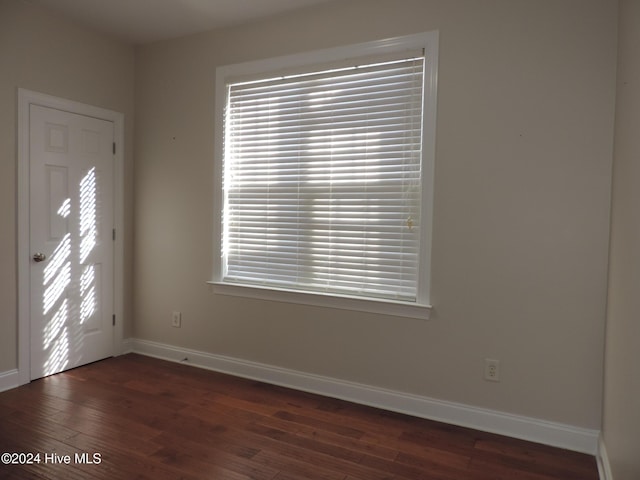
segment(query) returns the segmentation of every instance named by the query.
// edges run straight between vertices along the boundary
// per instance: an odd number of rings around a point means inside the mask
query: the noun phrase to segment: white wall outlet
[[[499,360],[493,359],[485,359],[484,380],[498,382],[500,381],[500,364]]]
[[[181,312],[176,311],[172,311],[172,319],[171,323],[172,327],[179,328],[181,327]]]

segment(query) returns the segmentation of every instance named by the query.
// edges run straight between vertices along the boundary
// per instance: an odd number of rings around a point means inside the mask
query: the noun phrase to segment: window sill
[[[333,308],[337,309],[358,311],[395,316],[425,320],[429,320],[432,306],[428,305],[375,299],[366,299],[317,293],[309,293],[233,284],[210,281],[208,283],[213,286],[213,290],[215,294],[259,299],[273,301]]]

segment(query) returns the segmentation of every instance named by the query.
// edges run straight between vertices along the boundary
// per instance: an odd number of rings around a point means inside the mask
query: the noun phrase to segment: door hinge
[[[112,240],[115,241],[116,239],[116,229],[114,229],[116,228],[112,229]]]
[[[116,153],[116,144],[114,141],[112,145],[113,152],[114,156]]]
[[[116,322],[116,316],[114,313],[112,316],[112,325],[115,326]]]

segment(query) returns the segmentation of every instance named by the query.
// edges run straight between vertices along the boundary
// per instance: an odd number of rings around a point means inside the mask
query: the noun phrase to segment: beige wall
[[[606,352],[603,431],[604,442],[615,480],[637,480],[640,476],[640,344],[640,297],[637,292],[640,281],[640,7],[640,2],[633,0],[622,0],[620,4],[619,55],[613,188],[609,293]]]
[[[105,38],[43,11],[20,0],[0,0],[0,225],[0,304],[2,311],[0,318],[0,373],[17,368],[17,346],[16,185],[17,88],[24,88],[125,113],[126,170],[125,201],[130,212],[132,195],[133,122],[134,64],[134,51],[132,47]],[[131,273],[132,214],[128,212],[126,222],[129,231],[126,242],[126,283],[125,310],[131,317]],[[131,330],[129,325],[125,330],[125,334]]]
[[[589,428],[600,428],[616,60],[617,4],[606,0],[346,0],[248,25],[140,47],[136,51],[135,278],[134,337],[407,392]],[[212,193],[215,67],[221,65],[436,29],[440,30],[440,55],[432,283],[433,319],[425,321],[214,295],[205,282],[211,277],[213,208]],[[483,358],[501,359],[501,383],[482,381]],[[170,328],[171,310],[183,311],[183,328]]]

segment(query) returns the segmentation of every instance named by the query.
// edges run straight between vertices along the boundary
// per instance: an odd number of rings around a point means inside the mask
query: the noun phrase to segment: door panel
[[[30,247],[33,257],[30,268],[31,324],[31,379],[37,378],[95,361],[113,355],[113,328],[112,323],[113,301],[113,194],[114,168],[112,148],[114,137],[114,126],[112,122],[35,105],[30,105]]]

